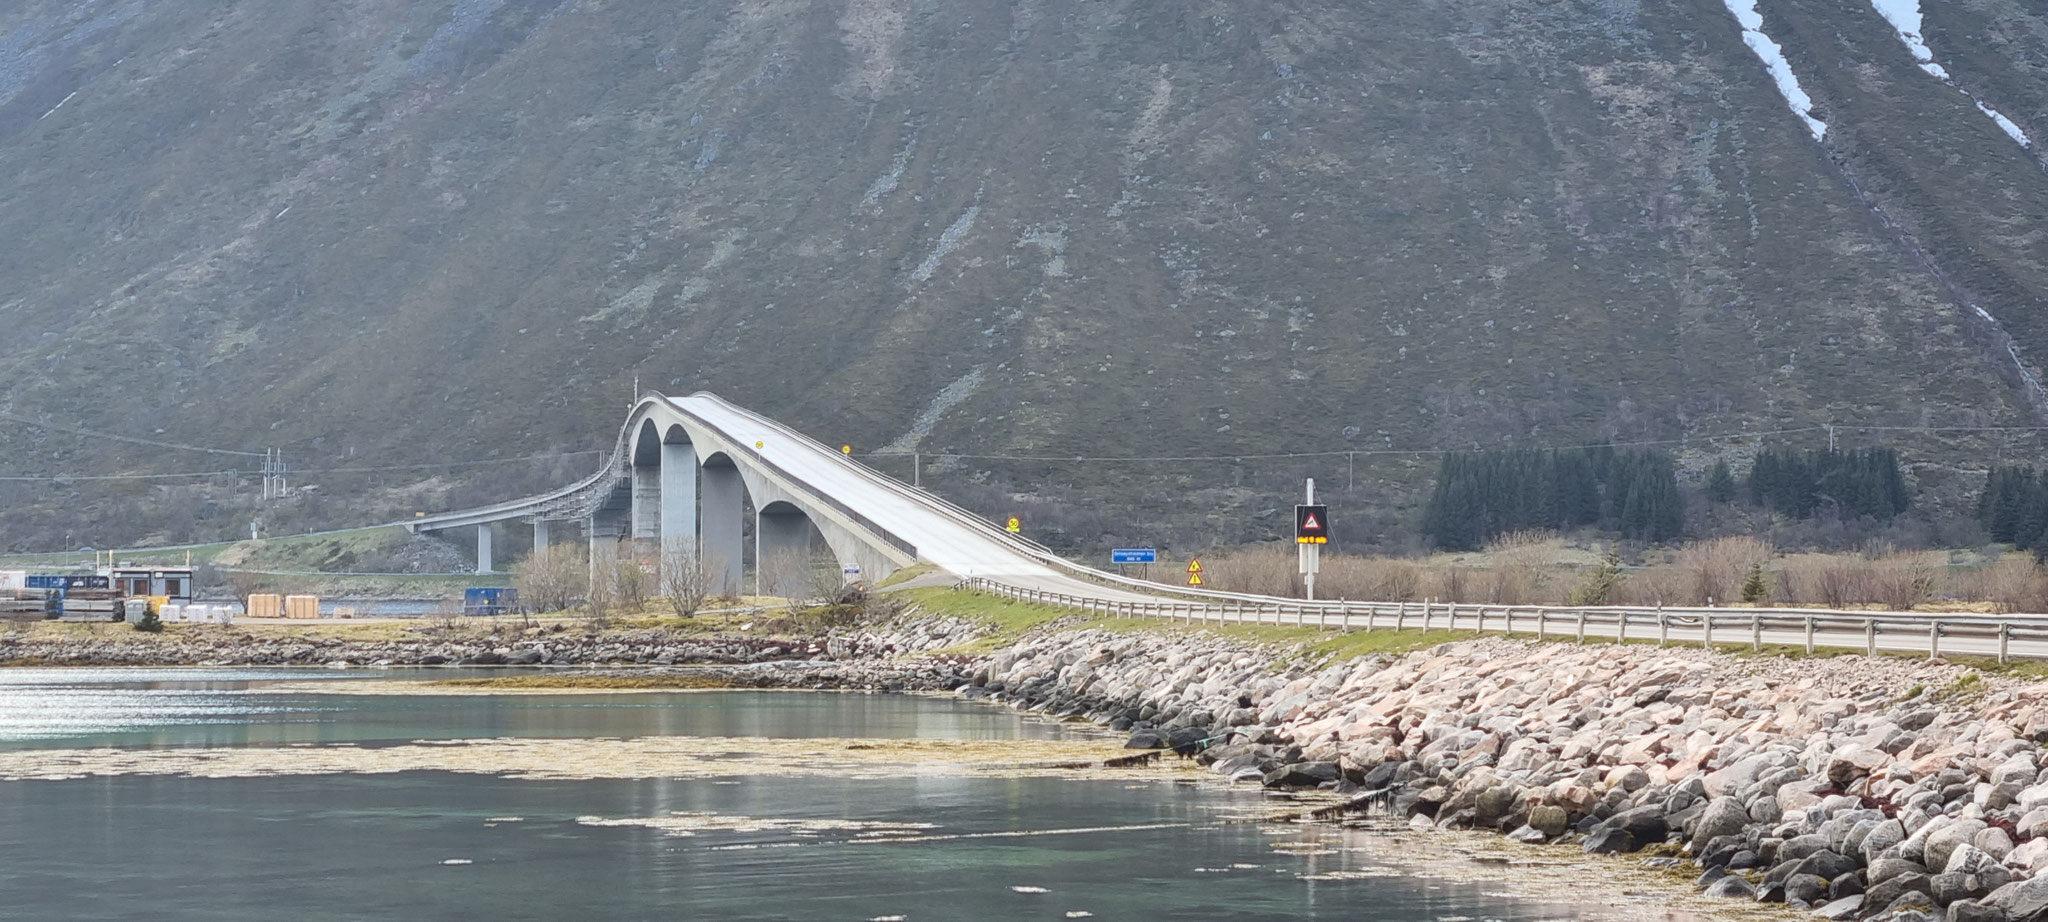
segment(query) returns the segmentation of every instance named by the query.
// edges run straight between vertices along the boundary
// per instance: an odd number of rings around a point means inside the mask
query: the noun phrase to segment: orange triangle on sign
[[[1320,524],[1313,513],[1309,513],[1305,516],[1302,528],[1310,530],[1317,530],[1321,528]]]

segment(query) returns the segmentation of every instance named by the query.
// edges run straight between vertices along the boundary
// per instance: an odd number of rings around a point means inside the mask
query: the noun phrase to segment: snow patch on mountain
[[[984,382],[986,366],[978,365],[961,377],[941,389],[922,412],[914,419],[909,430],[892,441],[880,450],[885,453],[902,453],[916,450],[945,413],[974,394]]]
[[[1963,93],[1982,112],[1996,123],[2001,130],[2024,148],[2031,148],[2033,142],[2018,125],[1956,84],[1948,71],[1933,60],[1933,55],[1922,34],[1923,19],[1919,0],[1870,0],[1872,7],[1893,26],[1900,40],[1911,53],[1920,69]]]
[[[1744,41],[1766,66],[1780,92],[1794,113],[1804,121],[1815,140],[1824,140],[1828,126],[1811,115],[1812,101],[1799,83],[1782,51],[1782,47],[1762,31],[1763,19],[1756,9],[1757,0],[1723,0],[1724,4],[1742,27]]]

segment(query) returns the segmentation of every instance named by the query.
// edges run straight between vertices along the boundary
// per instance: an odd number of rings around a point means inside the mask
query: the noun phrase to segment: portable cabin
[[[111,573],[114,586],[120,596],[126,597],[163,598],[169,603],[191,603],[195,584],[191,568],[173,567],[115,567]]]

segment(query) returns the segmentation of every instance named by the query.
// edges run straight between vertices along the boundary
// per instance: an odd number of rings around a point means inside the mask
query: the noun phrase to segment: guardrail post
[[[1938,659],[1940,655],[1941,621],[1936,620],[1929,625],[1929,659]]]
[[[2006,663],[2008,658],[2008,645],[2012,626],[2007,622],[2001,622],[1998,627],[1998,649],[1997,662],[2002,665]]]
[[[1700,616],[1702,628],[1702,640],[1703,648],[1711,650],[1712,646],[1712,637],[1713,619],[1711,613],[1707,613]]]
[[[1546,640],[1547,636],[1547,624],[1546,611],[1538,607],[1535,611],[1537,626],[1536,635],[1539,642]]]
[[[1815,632],[1816,628],[1815,617],[1810,614],[1805,616],[1804,630],[1805,650],[1806,654],[1810,656],[1815,652]]]
[[[1407,604],[1403,602],[1397,613],[1396,622],[1393,628],[1398,631],[1405,629],[1405,620],[1407,612]],[[1426,612],[1428,603],[1425,599],[1423,604]]]
[[[1584,609],[1578,609],[1576,616],[1576,642],[1582,645],[1585,641],[1586,613]]]
[[[1668,631],[1669,625],[1668,618],[1661,609],[1661,602],[1655,614],[1656,621],[1658,628],[1658,645],[1662,647],[1668,644]]]
[[[1877,656],[1876,627],[1876,620],[1872,618],[1865,618],[1866,656],[1873,657]]]
[[[1328,624],[1328,607],[1323,607],[1318,609],[1318,624],[1319,630],[1327,630]],[[1343,603],[1340,599],[1340,611]]]
[[[1625,644],[1627,637],[1627,631],[1629,620],[1629,613],[1625,610],[1618,613],[1617,618],[1617,626],[1616,645]]]
[[[1751,614],[1751,627],[1753,651],[1761,651],[1761,625],[1760,616],[1756,614]]]

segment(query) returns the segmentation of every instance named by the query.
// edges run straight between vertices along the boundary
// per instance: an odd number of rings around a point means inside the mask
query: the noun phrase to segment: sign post
[[[1148,565],[1156,562],[1156,549],[1150,548],[1112,548],[1111,562],[1118,565],[1120,574],[1126,574],[1125,565],[1134,564]]]
[[[1295,507],[1295,528],[1299,554],[1299,571],[1304,579],[1307,600],[1315,600],[1315,582],[1319,567],[1319,548],[1328,542],[1329,522],[1327,506],[1315,504],[1314,479],[1308,478],[1305,487],[1305,503]]]

